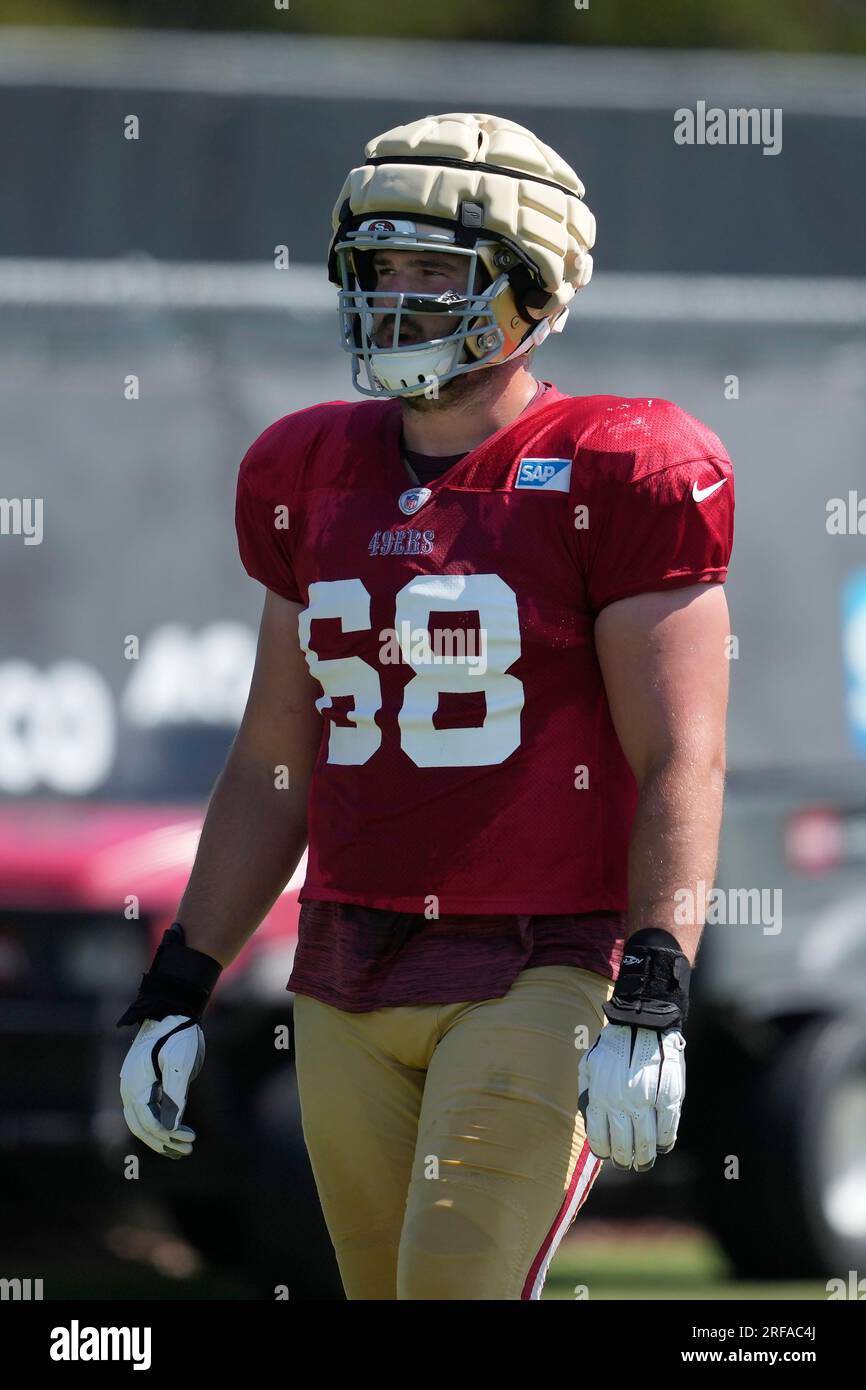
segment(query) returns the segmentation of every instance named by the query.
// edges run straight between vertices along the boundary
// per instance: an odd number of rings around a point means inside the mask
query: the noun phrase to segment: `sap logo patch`
[[[571,460],[555,458],[525,458],[520,461],[515,481],[514,487],[567,493],[570,486]]]

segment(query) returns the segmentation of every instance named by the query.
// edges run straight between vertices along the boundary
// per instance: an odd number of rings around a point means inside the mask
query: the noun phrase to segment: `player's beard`
[[[423,395],[402,397],[406,409],[418,413],[429,413],[438,409],[470,410],[481,402],[497,397],[515,370],[520,370],[527,361],[526,357],[463,373],[446,381],[439,386],[437,395],[429,397]]]

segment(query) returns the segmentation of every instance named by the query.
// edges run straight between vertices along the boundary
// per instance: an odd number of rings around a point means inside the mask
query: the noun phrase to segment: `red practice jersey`
[[[638,790],[613,728],[593,639],[594,618],[607,604],[643,592],[725,580],[733,536],[734,488],[731,462],[715,433],[666,400],[566,396],[549,383],[537,401],[422,490],[410,486],[400,453],[401,400],[323,403],[291,414],[267,428],[246,453],[239,474],[236,515],[240,554],[247,572],[277,593],[304,606],[299,627],[311,672],[321,687],[322,739],[310,786],[308,870],[300,899],[436,914],[554,914],[625,911],[627,853]]]

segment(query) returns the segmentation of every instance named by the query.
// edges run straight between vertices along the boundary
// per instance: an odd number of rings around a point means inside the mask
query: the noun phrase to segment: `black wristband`
[[[171,1014],[183,1014],[199,1022],[223,967],[213,958],[186,945],[183,927],[176,921],[164,933],[149,972],[143,974],[138,996],[117,1022],[118,1027],[142,1022],[146,1019],[160,1020]]]
[[[623,959],[612,999],[602,1007],[609,1022],[656,1029],[683,1028],[688,1012],[688,996],[691,968],[675,937],[661,928],[644,928],[635,933],[626,941]]]

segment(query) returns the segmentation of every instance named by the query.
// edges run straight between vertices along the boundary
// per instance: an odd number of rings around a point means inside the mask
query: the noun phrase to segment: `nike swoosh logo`
[[[693,483],[692,494],[693,499],[699,503],[724,485],[727,479],[723,478],[722,480],[706,488],[700,488],[697,483]]]

